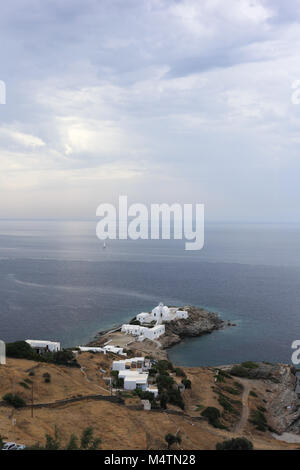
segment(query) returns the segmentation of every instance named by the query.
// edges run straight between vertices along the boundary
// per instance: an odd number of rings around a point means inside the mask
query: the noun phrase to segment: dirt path
[[[238,434],[242,434],[247,423],[249,414],[249,407],[248,402],[249,394],[251,387],[251,386],[248,380],[244,379],[239,379],[238,381],[242,384],[244,388],[242,396],[242,414],[240,420],[237,424],[235,429],[235,433]]]

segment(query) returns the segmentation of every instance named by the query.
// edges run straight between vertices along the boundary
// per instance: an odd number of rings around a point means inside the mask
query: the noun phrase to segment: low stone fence
[[[124,399],[115,396],[95,395],[86,395],[88,396],[75,397],[67,399],[60,400],[54,401],[56,402],[42,403],[26,404],[23,408],[52,408],[66,405],[86,400],[96,400],[100,401],[102,400],[111,402],[117,404],[124,405]],[[4,401],[0,401],[0,406],[12,406]]]

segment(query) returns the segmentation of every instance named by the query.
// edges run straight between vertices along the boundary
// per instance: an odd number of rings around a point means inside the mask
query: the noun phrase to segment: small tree
[[[182,383],[185,387],[187,389],[191,389],[191,381],[188,379],[184,378],[183,380],[182,378]]]
[[[168,400],[168,396],[166,392],[162,392],[159,397],[160,399],[160,405],[162,409],[166,409],[167,407]]]
[[[0,434],[0,449],[1,451],[4,445],[4,441],[2,436]]]
[[[54,435],[54,437],[48,434],[45,435],[46,439],[45,449],[48,450],[59,450],[60,448],[60,439],[59,432],[57,426],[55,426]]]
[[[92,427],[87,427],[83,432],[81,438],[81,449],[86,450],[94,450],[98,449],[101,443],[101,438],[98,438],[94,439],[94,431]]]
[[[46,383],[50,383],[51,381],[51,377],[50,373],[46,372],[43,374],[44,382]]]
[[[78,439],[76,435],[72,434],[71,434],[69,442],[66,447],[66,450],[77,450],[79,449],[78,444]]]
[[[176,367],[178,368],[175,368],[175,373],[177,377],[186,377],[186,375],[184,371],[180,368]]]
[[[8,393],[2,397],[5,402],[15,408],[20,408],[25,406],[26,404],[26,403],[23,399],[23,398],[16,394]]]
[[[243,437],[239,437],[241,438],[233,438],[229,440],[226,440],[221,443],[217,443],[216,446],[216,450],[253,450],[253,446],[252,442],[247,439]]]
[[[181,437],[178,435],[174,435],[170,433],[167,433],[165,437],[165,441],[167,442],[168,448],[169,449],[170,449],[172,445],[176,443],[180,444],[181,442]]]

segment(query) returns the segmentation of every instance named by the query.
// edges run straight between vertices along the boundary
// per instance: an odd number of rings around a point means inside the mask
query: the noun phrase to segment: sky
[[[117,204],[119,195],[127,195],[130,203],[204,203],[206,220],[217,221],[300,222],[299,146],[300,142],[300,106],[295,99],[300,82],[300,1],[286,2],[279,0],[53,0],[12,0],[1,5],[0,28],[0,79],[6,83],[6,104],[0,104],[0,218],[94,217],[99,204],[105,202]]]

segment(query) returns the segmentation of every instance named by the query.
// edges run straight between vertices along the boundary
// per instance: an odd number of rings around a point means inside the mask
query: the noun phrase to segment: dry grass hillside
[[[216,443],[233,436],[244,435],[251,439],[256,449],[280,449],[297,448],[296,444],[288,444],[275,440],[270,433],[257,431],[247,420],[243,421],[244,412],[243,401],[243,387],[247,388],[247,383],[242,383],[243,379],[236,380],[227,377],[223,380],[217,378],[215,369],[207,368],[184,368],[185,372],[192,383],[192,390],[184,390],[185,414],[175,415],[164,412],[138,410],[128,407],[138,400],[129,397],[124,405],[101,401],[88,400],[47,408],[34,409],[32,418],[30,407],[17,410],[6,406],[0,406],[0,434],[7,439],[30,445],[39,442],[43,444],[45,433],[53,433],[56,425],[60,433],[62,442],[66,442],[72,433],[79,435],[86,426],[93,426],[96,437],[102,437],[102,449],[166,449],[165,434],[180,432],[182,438],[181,449],[215,449]],[[113,357],[86,353],[80,355],[78,359],[83,369],[45,364],[26,360],[8,359],[7,366],[0,366],[0,397],[9,392],[16,393],[24,398],[27,404],[31,404],[32,384],[34,403],[45,403],[68,398],[95,394],[110,395],[102,375],[99,369],[108,369]],[[201,417],[201,410],[208,406],[214,406],[222,412],[221,423],[228,429],[216,429]],[[247,400],[247,406],[256,406],[261,401],[259,396]],[[221,403],[230,403],[235,411],[226,411]],[[50,384],[45,382],[44,373],[50,374],[51,378]],[[175,410],[181,411],[175,407],[169,407]]]

